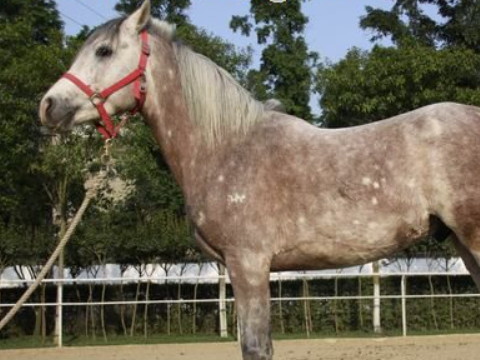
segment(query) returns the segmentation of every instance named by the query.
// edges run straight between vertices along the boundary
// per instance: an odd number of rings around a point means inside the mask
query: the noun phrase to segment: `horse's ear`
[[[135,12],[130,15],[126,21],[126,25],[134,31],[139,32],[143,30],[146,26],[150,20],[151,16],[151,4],[150,0],[145,0],[141,6]]]

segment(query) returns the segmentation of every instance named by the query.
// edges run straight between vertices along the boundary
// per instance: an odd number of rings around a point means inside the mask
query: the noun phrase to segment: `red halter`
[[[96,125],[97,130],[102,134],[105,139],[108,139],[116,137],[120,126],[115,126],[110,116],[105,109],[104,105],[109,96],[117,91],[133,82],[133,94],[136,100],[136,106],[131,110],[131,114],[134,114],[140,110],[145,102],[146,94],[146,88],[145,73],[148,57],[150,54],[150,47],[148,41],[148,33],[144,29],[140,34],[142,46],[139,63],[137,68],[120,80],[109,87],[99,92],[93,91],[90,86],[71,73],[65,73],[62,77],[69,80],[82,90],[89,98],[89,99],[96,108],[102,120],[102,123],[98,122]]]

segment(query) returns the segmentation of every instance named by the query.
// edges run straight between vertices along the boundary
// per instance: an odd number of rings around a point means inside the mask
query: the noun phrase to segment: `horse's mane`
[[[175,26],[157,19],[152,19],[147,25],[148,30],[153,36],[157,36],[173,43],[180,73],[183,92],[191,120],[202,129],[206,141],[211,145],[215,145],[219,140],[228,137],[237,137],[245,134],[258,122],[262,119],[264,111],[270,110],[256,100],[225,70],[206,57],[194,52],[186,46],[175,41]],[[112,20],[97,28],[86,41],[84,47],[92,43],[101,36],[113,41],[117,40],[120,27],[127,18],[123,17]]]
[[[175,42],[174,45],[180,73],[183,91],[190,117],[202,130],[206,141],[211,145],[215,145],[219,140],[228,137],[244,135],[258,122],[262,119],[264,111],[263,105],[252,97],[229,73],[206,57],[194,52],[186,46]],[[149,31],[173,42],[175,31],[175,27],[163,21],[155,19],[149,23]]]

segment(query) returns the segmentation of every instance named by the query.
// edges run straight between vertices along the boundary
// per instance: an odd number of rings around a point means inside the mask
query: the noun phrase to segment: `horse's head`
[[[133,110],[138,104],[135,94],[135,86],[139,86],[143,73],[136,72],[140,65],[142,54],[149,52],[142,45],[142,39],[140,35],[150,20],[150,0],[146,0],[140,8],[129,17],[110,21],[100,27],[88,38],[76,57],[69,71],[50,88],[41,101],[39,112],[40,118],[43,124],[51,128],[62,130],[71,129],[74,124],[99,120],[101,116],[98,107],[100,103],[107,114],[111,115]],[[121,85],[111,93],[107,89],[131,73],[138,75],[136,79]]]

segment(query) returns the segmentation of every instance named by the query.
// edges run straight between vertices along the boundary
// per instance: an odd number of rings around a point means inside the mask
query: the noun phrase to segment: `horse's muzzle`
[[[70,117],[71,113],[62,102],[58,101],[54,96],[46,96],[40,101],[39,111],[39,115],[41,123],[45,126],[49,128],[56,128],[60,127],[62,123],[67,122],[69,117]]]

